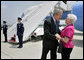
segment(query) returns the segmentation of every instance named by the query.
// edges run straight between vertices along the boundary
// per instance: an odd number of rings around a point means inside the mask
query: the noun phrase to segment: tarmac
[[[18,48],[17,49],[18,45],[16,45],[8,43],[4,43],[3,40],[4,42],[4,37],[2,31],[1,29],[1,59],[41,59],[42,51],[42,42],[44,41],[40,40],[36,40],[38,39],[29,41],[28,42],[23,44],[23,48]],[[83,32],[76,30],[75,29],[75,33],[73,41],[74,43],[74,47],[70,56],[70,59],[83,59]],[[59,53],[57,53],[57,59],[61,59],[61,54]],[[47,56],[47,59],[50,59],[50,51]]]

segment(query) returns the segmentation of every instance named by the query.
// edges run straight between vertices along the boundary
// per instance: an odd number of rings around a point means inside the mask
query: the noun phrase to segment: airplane
[[[21,19],[22,17],[22,21],[24,25],[25,31],[24,32],[23,41],[25,41],[29,39],[31,39],[31,37],[36,29],[37,29],[39,25],[43,20],[44,22],[44,20],[46,17],[47,16],[51,13],[52,13],[53,9],[56,7],[60,7],[60,8],[64,10],[62,11],[67,11],[68,10],[71,14],[71,11],[72,7],[71,9],[72,5],[76,2],[74,0],[73,4],[68,8],[67,6],[69,6],[70,3],[68,1],[66,5],[63,1],[60,1],[60,5],[59,6],[59,1],[50,1],[48,2],[34,6],[31,7],[27,9],[23,12],[22,11]],[[15,35],[16,35],[16,28],[17,22],[15,23],[9,28],[7,34],[8,32],[8,39],[10,43],[10,38],[14,36]],[[18,37],[16,36],[16,41],[14,42],[18,43],[19,41],[18,42]],[[67,5],[67,4],[68,4],[69,5]],[[65,17],[66,17],[66,16],[65,15]],[[36,18],[37,17],[39,18]]]
[[[28,12],[28,14],[24,14],[24,17],[22,18],[22,22],[24,25],[25,31],[24,32],[23,41],[25,41],[29,39],[29,37],[30,39],[33,32],[34,30],[35,32],[35,30],[44,18],[48,15],[51,10],[53,10],[54,6],[59,2],[57,1],[50,1],[39,5],[34,9]],[[8,40],[10,43],[10,38],[14,36],[15,35],[16,35],[16,28],[17,22],[14,24],[9,28],[7,34],[8,32]],[[18,41],[18,37],[16,36],[16,43],[20,42]],[[36,18],[37,17],[39,18]]]
[[[62,18],[60,19],[65,19],[67,16],[67,14],[72,13],[76,15],[77,16],[77,20],[74,24],[75,29],[80,30],[78,31],[83,31],[83,2],[77,2],[73,4],[72,7],[73,7],[71,12],[70,10],[68,11],[63,12]],[[38,37],[39,36],[43,37],[43,32],[44,34],[43,29],[44,28],[37,28],[35,32],[33,34],[34,37]],[[62,26],[67,24],[64,23],[66,22],[61,20],[60,22],[62,23],[59,25],[63,25]],[[46,19],[50,18],[50,15],[49,15],[44,18]],[[60,27],[60,30],[64,29],[62,28],[64,27]],[[40,24],[43,25],[45,23]],[[40,32],[42,33],[39,33]]]
[[[74,25],[76,27],[74,28],[80,31],[83,31],[83,1],[82,1],[75,3],[73,6],[73,15],[74,13],[77,17],[77,20]]]

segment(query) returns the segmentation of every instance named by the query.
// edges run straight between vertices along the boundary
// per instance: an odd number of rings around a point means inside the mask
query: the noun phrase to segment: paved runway
[[[40,59],[41,58],[42,50],[42,40],[35,41],[35,40],[30,41],[24,44],[23,43],[23,48],[20,49],[16,47],[19,45],[14,45],[7,43],[2,42],[4,41],[4,38],[1,30],[1,59]],[[71,54],[71,58],[69,59],[83,59],[83,32],[82,32],[75,30],[74,41],[73,39],[74,45],[74,46],[73,50]],[[57,53],[57,59],[61,59],[61,54]],[[49,52],[47,58],[48,59],[50,59],[50,54],[49,53],[51,52]]]

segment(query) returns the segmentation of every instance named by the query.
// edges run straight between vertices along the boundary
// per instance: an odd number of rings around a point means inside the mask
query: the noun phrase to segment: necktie
[[[59,22],[55,21],[56,27],[56,32],[58,32],[58,23]]]

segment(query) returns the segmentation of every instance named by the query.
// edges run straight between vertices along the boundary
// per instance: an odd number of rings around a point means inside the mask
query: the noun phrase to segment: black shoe
[[[18,46],[20,47],[16,47],[18,48],[22,48],[22,46]]]
[[[7,41],[4,41],[5,44]]]

